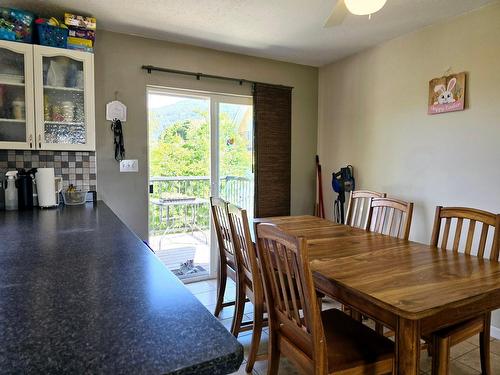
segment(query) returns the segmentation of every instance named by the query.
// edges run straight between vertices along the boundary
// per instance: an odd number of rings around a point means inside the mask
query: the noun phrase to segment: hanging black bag
[[[115,160],[120,161],[124,159],[125,153],[123,134],[122,125],[120,120],[116,119],[112,121],[111,128],[112,132],[113,130],[114,136],[115,159]]]

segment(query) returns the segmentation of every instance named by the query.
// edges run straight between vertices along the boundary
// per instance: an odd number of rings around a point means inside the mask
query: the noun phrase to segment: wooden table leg
[[[410,320],[399,317],[396,335],[397,335],[396,346],[396,359],[397,375],[419,375],[419,370],[420,352],[421,348],[420,343],[420,322],[415,320]]]

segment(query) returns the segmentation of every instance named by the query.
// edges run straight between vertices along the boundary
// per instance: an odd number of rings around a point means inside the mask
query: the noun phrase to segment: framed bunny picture
[[[466,76],[465,71],[457,74],[453,74],[446,76],[432,79],[429,83],[429,90],[428,113],[431,115],[443,113],[464,110],[465,106],[465,94]]]

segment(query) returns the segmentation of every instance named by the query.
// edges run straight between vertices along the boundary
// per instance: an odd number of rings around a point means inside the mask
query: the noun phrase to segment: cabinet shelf
[[[11,86],[19,87],[23,87],[26,85],[23,83],[8,82],[0,81],[0,85]]]
[[[61,91],[82,92],[83,94],[84,90],[84,89],[73,87],[54,86],[43,85],[44,89],[50,90]]]
[[[17,123],[24,123],[27,121],[24,119],[14,119],[4,118],[0,118],[0,122]]]
[[[76,122],[58,121],[45,121],[43,122],[47,125],[57,125],[76,126],[83,126],[86,124],[83,122]]]

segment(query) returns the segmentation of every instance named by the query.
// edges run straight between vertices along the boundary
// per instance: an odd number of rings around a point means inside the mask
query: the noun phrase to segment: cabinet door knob
[[[33,144],[32,140],[33,142],[32,135],[31,133],[29,136],[29,145],[30,149],[33,148],[33,146],[32,148]]]

